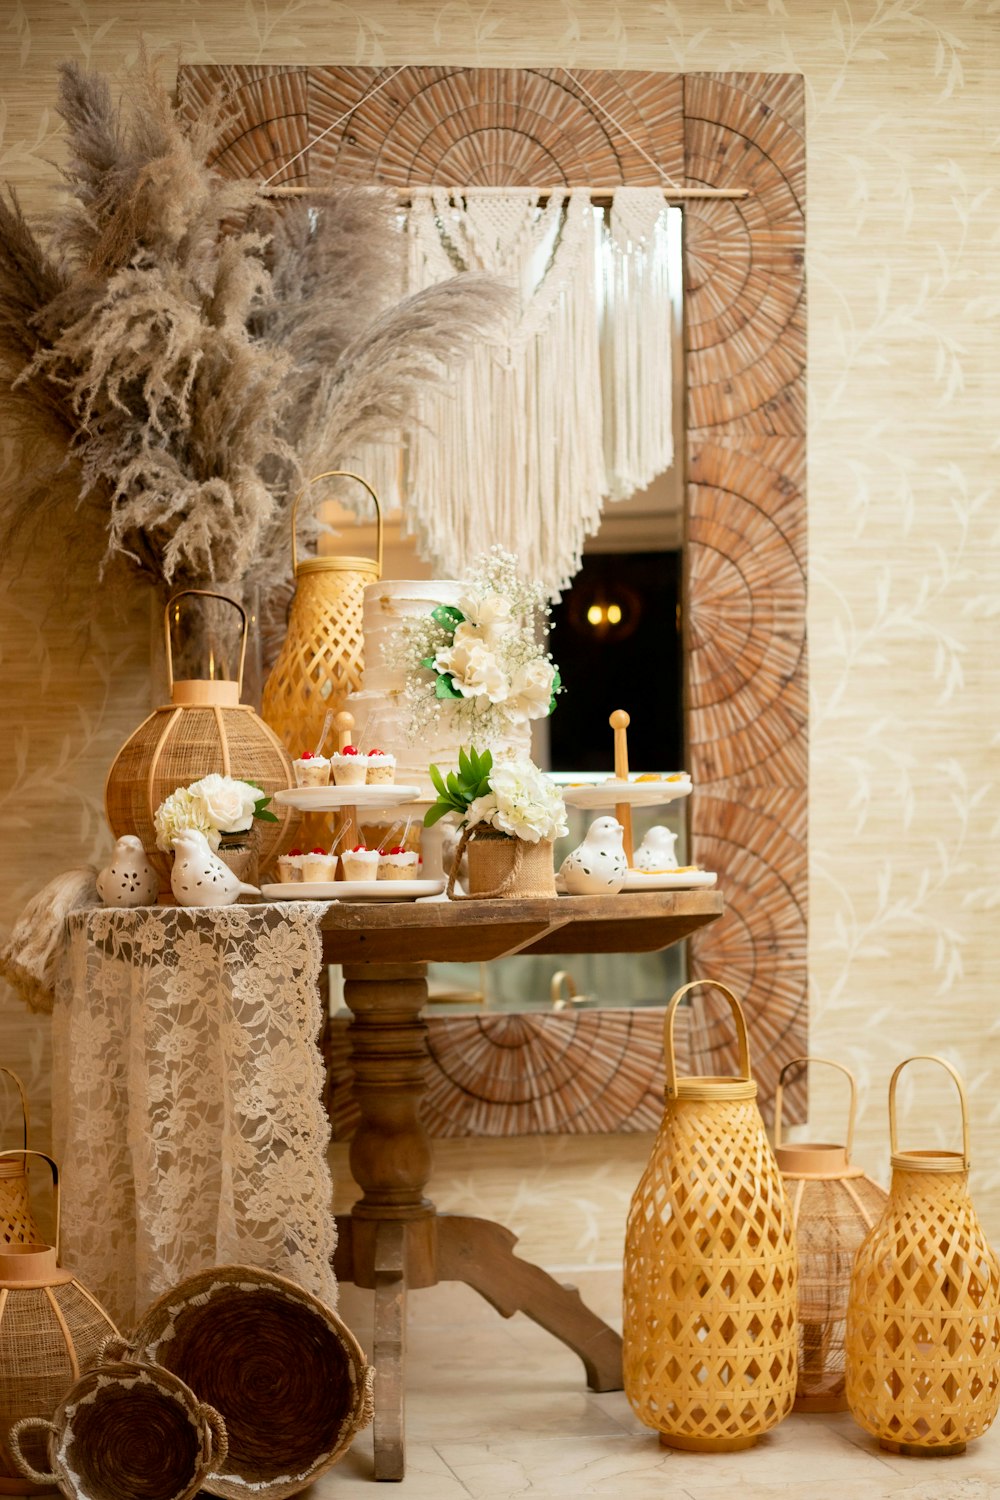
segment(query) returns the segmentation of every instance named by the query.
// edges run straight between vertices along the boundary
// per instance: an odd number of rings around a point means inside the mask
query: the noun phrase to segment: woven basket
[[[50,1419],[81,1370],[92,1362],[109,1336],[117,1336],[117,1329],[91,1293],[69,1271],[58,1266],[59,1222],[59,1171],[54,1160],[36,1151],[1,1153],[0,1157],[40,1156],[51,1168],[55,1200],[55,1248],[41,1244],[9,1245],[0,1250],[0,1496],[37,1493],[35,1485],[18,1475],[6,1437],[13,1423],[27,1417]],[[21,1445],[26,1463],[41,1471],[47,1467],[46,1445],[40,1434],[26,1434]]]
[[[447,891],[449,898],[454,898],[454,887],[463,853],[467,855],[468,897],[477,899],[506,898],[555,897],[553,843],[549,840],[541,840],[534,844],[494,829],[485,823],[479,823],[464,831],[456,849]]]
[[[967,1104],[961,1078],[944,1058],[910,1058],[895,1069],[888,1089],[892,1176],[889,1198],[882,1216],[859,1249],[851,1279],[847,1318],[846,1394],[853,1418],[889,1451],[924,1456],[941,1456],[958,1452],[989,1428],[1000,1405],[1000,1262],[987,1242],[968,1193],[969,1141]],[[962,1108],[963,1152],[898,1151],[895,1098],[900,1071],[915,1060],[933,1060],[945,1068],[956,1082]]]
[[[173,791],[213,772],[257,783],[268,795],[293,785],[292,765],[280,741],[249,705],[240,704],[247,625],[246,613],[238,603],[204,590],[182,590],[167,603],[164,618],[171,703],[155,710],[139,727],[120,750],[110,770],[105,787],[105,811],[114,838],[133,833],[141,839],[146,854],[160,876],[162,892],[168,892],[171,856],[157,849],[153,817],[159,805]],[[224,600],[238,610],[244,623],[238,681],[193,679],[174,681],[169,630],[169,610],[186,594]],[[259,864],[263,871],[291,837],[297,817],[292,809],[276,807],[277,823],[259,823]]]
[[[51,1419],[24,1418],[14,1424],[8,1439],[17,1468],[36,1484],[58,1485],[63,1495],[76,1500],[192,1500],[211,1473],[225,1463],[227,1451],[226,1427],[216,1410],[201,1403],[183,1382],[162,1368],[119,1362],[99,1364],[74,1384]],[[34,1443],[45,1437],[49,1468],[41,1472],[21,1453],[22,1442],[30,1435]]]
[[[363,672],[363,642],[362,613],[364,588],[382,575],[382,516],[376,493],[361,476],[336,469],[313,477],[294,499],[291,521],[292,566],[296,584],[285,642],[263,689],[262,714],[294,756],[318,743],[328,711],[341,712],[350,693],[360,690]],[[320,480],[341,477],[355,480],[365,488],[375,507],[377,523],[377,558],[319,556],[298,560],[296,533],[297,506],[309,487]]]
[[[134,1357],[169,1369],[223,1416],[228,1436],[228,1458],[221,1469],[202,1482],[206,1491],[232,1500],[277,1500],[300,1492],[341,1458],[359,1431],[372,1419],[372,1373],[354,1336],[333,1312],[292,1282],[260,1270],[239,1266],[212,1269],[195,1275],[158,1300],[145,1314],[129,1346]]]
[[[31,1213],[26,1159],[23,1154],[5,1154],[0,1160],[0,1244],[23,1243],[40,1243],[43,1238]],[[23,1145],[24,1152],[28,1149],[29,1120],[26,1094],[19,1076],[7,1067],[0,1067],[0,1072],[12,1080],[18,1091],[21,1106]]]
[[[884,1209],[887,1193],[850,1160],[856,1113],[856,1086],[854,1075],[839,1063],[816,1057],[791,1059],[780,1072],[775,1097],[774,1150],[792,1205],[798,1253],[798,1317],[799,1351],[795,1410],[833,1412],[846,1409],[844,1344],[850,1274],[858,1248]],[[785,1078],[793,1068],[817,1063],[838,1069],[850,1082],[850,1100],[845,1144],[808,1143],[782,1144],[782,1103]]]
[[[726,1451],[747,1448],[791,1411],[796,1388],[796,1256],[791,1211],[756,1103],[757,1086],[751,1079],[745,1019],[736,995],[715,981],[697,981],[676,991],[665,1016],[666,1093],[664,1118],[649,1161],[630,1204],[625,1243],[623,1355],[624,1389],[634,1410],[666,1446],[697,1451]],[[677,1005],[699,983],[712,983],[729,1001],[739,1033],[740,1076],[676,1078],[673,1033]]]

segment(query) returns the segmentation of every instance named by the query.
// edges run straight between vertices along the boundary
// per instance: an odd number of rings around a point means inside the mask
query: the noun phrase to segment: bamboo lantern
[[[164,619],[170,703],[155,710],[132,735],[119,752],[108,775],[105,790],[105,811],[114,838],[135,833],[161,878],[161,890],[168,890],[171,856],[157,849],[153,817],[160,803],[175,790],[213,772],[257,783],[269,795],[294,783],[290,759],[274,732],[257,716],[251,705],[240,703],[248,624],[246,612],[237,602],[207,590],[185,589],[174,595],[166,605]],[[174,681],[169,623],[171,610],[181,598],[189,595],[220,599],[238,611],[242,622],[241,651],[237,681],[212,678]],[[292,809],[275,807],[278,823],[254,823],[255,837],[259,837],[259,865],[263,871],[289,837],[296,816]]]
[[[23,1146],[22,1152],[0,1154],[0,1247],[14,1243],[38,1243],[42,1237],[30,1209],[26,1158],[29,1124],[27,1099],[23,1085],[17,1074],[5,1067],[0,1067],[0,1071],[13,1081],[18,1091],[21,1107]]]
[[[52,1492],[19,1476],[7,1440],[12,1425],[24,1418],[51,1419],[81,1370],[96,1358],[106,1339],[119,1333],[106,1312],[72,1272],[58,1265],[59,1227],[59,1171],[54,1160],[36,1151],[0,1154],[40,1156],[52,1171],[55,1206],[55,1244],[12,1244],[0,1247],[0,1496]],[[35,1469],[44,1470],[48,1464],[44,1435],[36,1433],[22,1441],[22,1454]]]
[[[280,654],[264,686],[261,713],[294,756],[318,743],[328,711],[343,711],[349,694],[361,688],[363,669],[363,641],[362,616],[364,587],[381,577],[383,548],[382,517],[377,494],[363,478],[347,471],[332,470],[313,477],[294,499],[291,522],[291,545],[295,590],[291,605],[287,633]],[[317,556],[298,560],[296,532],[297,508],[307,489],[320,480],[341,477],[356,480],[367,492],[375,507],[377,527],[377,555],[375,559],[352,556]]]
[[[698,1452],[746,1449],[791,1411],[796,1387],[796,1256],[791,1210],[756,1102],[757,1087],[751,1076],[745,1017],[735,994],[715,981],[694,981],[675,992],[665,1016],[666,1093],[664,1117],[648,1164],[632,1199],[627,1225],[624,1270],[624,1387],[639,1419],[658,1431],[663,1445]],[[722,992],[732,1009],[739,1039],[739,1076],[676,1078],[673,1031],[678,1004],[696,985],[708,983]]]
[[[883,1211],[888,1194],[851,1161],[856,1112],[856,1082],[852,1072],[835,1061],[817,1057],[801,1057],[786,1063],[779,1075],[775,1098],[774,1150],[792,1205],[798,1252],[798,1378],[794,1409],[810,1413],[846,1410],[844,1337],[850,1275],[858,1247]],[[782,1142],[782,1108],[784,1080],[792,1068],[820,1063],[842,1072],[850,1083],[850,1100],[845,1144]]]
[[[846,1334],[846,1394],[853,1417],[889,1451],[917,1456],[944,1456],[960,1452],[990,1427],[1000,1405],[1000,1263],[986,1239],[968,1193],[969,1139],[967,1103],[961,1077],[945,1059],[922,1055],[899,1064],[888,1086],[892,1176],[887,1207],[859,1250],[851,1277]],[[962,1117],[962,1153],[933,1150],[898,1151],[895,1098],[900,1071],[915,1060],[937,1061],[957,1083]]]

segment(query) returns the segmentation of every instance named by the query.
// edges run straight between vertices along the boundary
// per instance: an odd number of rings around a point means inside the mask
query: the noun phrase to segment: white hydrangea
[[[157,809],[154,818],[157,848],[166,853],[172,852],[174,838],[182,832],[194,829],[204,834],[214,852],[218,848],[222,839],[219,830],[212,822],[201,799],[193,797],[187,787],[177,789],[164,800]]]
[[[481,820],[498,830],[531,843],[559,838],[568,832],[564,800],[558,787],[527,758],[518,757],[502,760],[490,773],[490,793],[474,801],[469,808],[467,818],[469,825]]]

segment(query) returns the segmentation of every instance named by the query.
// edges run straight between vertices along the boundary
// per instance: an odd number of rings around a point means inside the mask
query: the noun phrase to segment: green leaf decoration
[[[423,826],[428,828],[432,826],[450,811],[452,810],[448,805],[439,802],[432,805],[424,815]]]
[[[459,624],[463,623],[466,617],[461,611],[451,606],[443,605],[434,609],[431,613],[431,618],[447,632],[453,635]]]
[[[473,768],[469,755],[460,747],[458,757],[459,769],[463,779],[469,782],[473,777]]]
[[[446,796],[446,786],[442,775],[437,765],[431,764],[428,769],[431,781],[439,795]]]
[[[435,658],[433,657],[422,658],[419,664],[421,667],[432,671],[436,671]]]
[[[453,687],[451,675],[442,673],[438,675],[435,688],[435,696],[440,700],[451,700],[461,698],[461,694]]]
[[[254,815],[257,820],[273,823],[277,823],[281,820],[274,814],[267,810],[261,810]]]

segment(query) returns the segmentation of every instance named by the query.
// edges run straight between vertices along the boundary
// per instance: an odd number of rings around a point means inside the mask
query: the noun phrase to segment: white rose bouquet
[[[519,578],[516,558],[497,546],[475,561],[456,607],[441,605],[424,618],[405,624],[390,649],[391,664],[407,672],[405,699],[409,714],[408,734],[412,742],[436,719],[445,703],[450,704],[469,740],[501,737],[513,728],[552,713],[561,687],[560,675],[545,648],[549,611],[542,589]]]
[[[494,764],[490,750],[480,753],[473,749],[460,752],[458,772],[444,777],[435,765],[429,771],[439,797],[424,817],[425,826],[430,826],[449,812],[457,812],[464,827],[483,823],[497,831],[532,844],[553,840],[567,833],[566,810],[559,788],[532,762],[523,756],[504,759]]]
[[[276,816],[267,809],[271,798],[257,785],[213,772],[186,787],[178,788],[161,803],[154,816],[158,849],[168,853],[172,851],[174,838],[183,831],[195,830],[203,833],[213,851],[218,851],[224,836],[243,834],[251,829],[254,820],[277,822]]]

